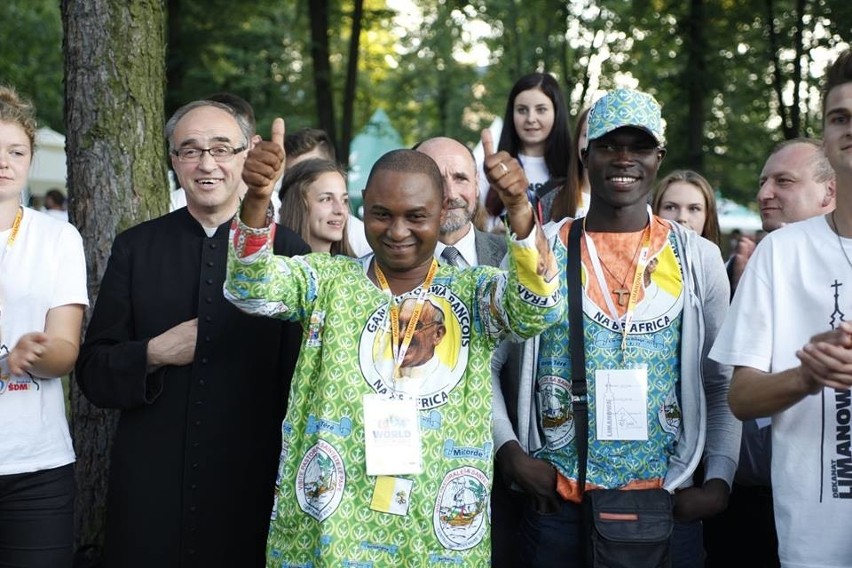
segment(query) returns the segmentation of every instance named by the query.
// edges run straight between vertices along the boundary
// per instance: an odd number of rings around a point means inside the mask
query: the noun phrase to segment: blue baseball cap
[[[652,95],[631,89],[616,89],[606,93],[593,104],[588,115],[587,126],[587,149],[590,142],[622,127],[633,127],[643,130],[652,136],[660,147],[665,146],[664,127],[661,115],[661,107]]]

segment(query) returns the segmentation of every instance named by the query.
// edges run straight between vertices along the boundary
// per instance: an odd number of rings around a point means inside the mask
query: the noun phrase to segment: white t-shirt
[[[185,207],[187,203],[186,200],[185,190],[179,186],[178,188],[170,191],[170,212],[174,211],[180,208]]]
[[[81,236],[73,225],[52,218],[40,212],[25,208],[17,239],[8,248],[0,266],[0,297],[3,301],[0,317],[0,341],[11,349],[23,334],[44,330],[46,313],[52,308],[72,304],[88,305],[85,258]],[[59,467],[74,462],[75,456],[66,418],[62,383],[58,378],[31,379],[27,377],[9,377],[3,372],[3,392],[0,396],[0,475],[23,473]],[[0,235],[0,246],[6,247],[10,231],[3,231]]]
[[[366,239],[363,221],[354,214],[350,214],[347,221],[347,235],[350,247],[354,255],[359,258],[372,252],[372,251]]]
[[[69,219],[68,211],[60,209],[45,209],[41,212],[43,212],[49,216],[67,222]]]
[[[735,366],[747,366],[766,372],[778,372],[800,365],[795,353],[812,337],[852,318],[852,270],[841,252],[837,236],[829,227],[823,215],[774,230],[761,241],[747,264],[727,317],[710,353],[712,359]],[[812,568],[849,567],[852,563],[852,539],[849,522],[852,518],[852,447],[849,428],[852,423],[852,393],[823,389],[821,394],[807,397],[787,410],[773,416],[771,476],[781,564],[786,568]],[[843,239],[843,247],[852,258],[852,239]]]
[[[543,156],[539,157],[527,156],[523,154],[519,154],[518,159],[522,167],[529,182],[529,189],[536,190],[547,182],[551,178]],[[479,162],[477,166],[479,170],[479,194],[480,206],[484,208],[489,186],[488,180],[484,172],[484,162]],[[491,217],[489,214],[486,229],[487,230],[493,230],[494,226],[501,222],[498,217]]]

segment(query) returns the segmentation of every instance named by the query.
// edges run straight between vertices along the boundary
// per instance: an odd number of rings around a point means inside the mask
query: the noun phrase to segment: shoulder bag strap
[[[582,233],[583,224],[581,219],[575,219],[570,227],[568,236],[566,281],[568,290],[569,312],[569,338],[571,354],[571,390],[575,436],[578,458],[578,488],[582,493],[585,489],[585,485],[588,445],[587,387],[585,361],[583,321],[580,238]]]

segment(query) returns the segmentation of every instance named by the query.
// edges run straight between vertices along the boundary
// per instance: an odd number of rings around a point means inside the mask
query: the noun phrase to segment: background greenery
[[[503,112],[506,94],[517,77],[533,70],[552,72],[562,83],[573,116],[590,103],[601,90],[621,84],[653,92],[664,106],[669,150],[661,175],[677,167],[690,167],[704,173],[725,196],[746,204],[753,200],[758,172],[769,149],[779,139],[819,134],[819,81],[827,58],[844,46],[852,26],[852,3],[835,0],[654,0],[637,2],[614,0],[560,2],[551,0],[412,0],[392,3],[379,0],[257,0],[237,4],[231,0],[170,0],[166,2],[168,48],[165,93],[166,116],[183,102],[225,89],[247,98],[256,108],[260,133],[266,132],[274,116],[285,116],[289,129],[319,125],[333,132],[341,155],[348,155],[348,142],[378,108],[384,108],[406,145],[436,134],[450,135],[474,146],[480,130]],[[58,0],[6,0],[0,3],[0,81],[13,84],[36,101],[42,122],[64,132],[62,26]],[[474,50],[485,53],[475,60],[464,56]],[[412,22],[404,27],[398,23],[402,16]],[[359,42],[353,52],[353,29]]]

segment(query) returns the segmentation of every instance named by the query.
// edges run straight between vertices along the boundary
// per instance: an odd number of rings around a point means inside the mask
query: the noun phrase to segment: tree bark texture
[[[709,52],[704,31],[707,26],[704,9],[704,0],[691,0],[689,12],[687,16],[685,42],[688,56],[686,73],[687,79],[686,84],[688,104],[687,145],[687,163],[690,168],[699,172],[704,171],[704,144],[705,136],[704,127],[706,119],[705,101],[711,90],[707,84],[707,69],[706,58]]]
[[[313,61],[314,79],[319,127],[327,133],[342,163],[347,163],[347,156],[340,156],[340,149],[338,145],[338,130],[336,125],[332,83],[332,74],[329,56],[329,5],[328,0],[317,0],[310,2],[311,56]]]
[[[338,155],[338,161],[348,168],[348,159],[352,137],[354,117],[354,112],[358,72],[358,66],[360,51],[360,39],[363,16],[363,0],[355,0],[353,4],[350,41],[349,46],[349,54],[347,62],[346,81],[343,105],[343,116],[341,140]]]
[[[61,0],[64,35],[66,155],[72,220],[83,237],[86,253],[90,310],[97,298],[100,281],[108,260],[113,239],[117,233],[144,220],[164,213],[168,206],[163,104],[165,79],[165,14],[162,0]],[[104,534],[104,519],[110,450],[117,412],[94,408],[71,380],[71,429],[76,451],[77,498],[75,504],[76,566],[97,566]]]

